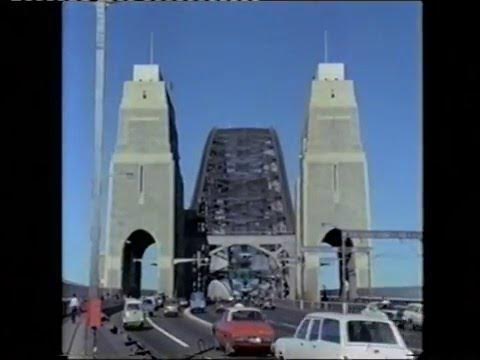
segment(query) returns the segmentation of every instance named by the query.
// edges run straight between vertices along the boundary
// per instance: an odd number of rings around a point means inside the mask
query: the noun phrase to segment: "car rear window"
[[[140,305],[138,304],[128,304],[126,309],[131,311],[134,310],[140,310]]]
[[[261,321],[265,320],[261,312],[257,311],[246,310],[244,311],[236,311],[232,313],[232,320],[235,321]]]
[[[387,323],[375,321],[348,321],[347,326],[348,338],[349,342],[375,343],[390,344],[396,344],[397,342],[392,330],[389,324]]]

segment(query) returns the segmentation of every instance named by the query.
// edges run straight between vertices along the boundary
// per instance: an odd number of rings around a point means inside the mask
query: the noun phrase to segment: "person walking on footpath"
[[[75,293],[74,293],[71,299],[70,300],[69,306],[71,311],[71,315],[72,323],[75,323],[77,314],[79,309],[79,301]]]

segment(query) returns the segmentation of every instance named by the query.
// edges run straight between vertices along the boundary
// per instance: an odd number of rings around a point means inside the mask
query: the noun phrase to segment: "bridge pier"
[[[141,259],[147,247],[151,245],[157,246],[158,258],[157,264],[160,275],[158,290],[169,296],[173,296],[174,272],[173,261],[176,242],[181,235],[178,214],[179,208],[183,207],[182,183],[178,165],[177,137],[175,127],[175,113],[160,73],[158,65],[134,65],[134,80],[124,83],[123,95],[120,108],[120,117],[117,144],[111,161],[108,203],[106,246],[104,270],[105,287],[126,287],[135,286],[141,291],[141,263],[137,262],[132,268],[132,259]],[[128,273],[136,267],[136,274],[129,273],[136,278],[127,280],[123,273]]]
[[[300,241],[303,246],[319,246],[323,240],[325,225],[339,228],[370,229],[370,212],[367,162],[361,141],[358,116],[358,111],[353,82],[345,79],[344,64],[323,63],[318,65],[316,76],[312,82],[309,114],[302,139],[300,189],[300,230]],[[353,297],[356,287],[368,287],[370,283],[370,272],[367,254],[354,254],[350,263],[350,280],[355,283],[349,285]],[[318,280],[320,273],[319,261],[312,254],[305,259],[305,274],[303,278],[306,300],[319,302]],[[369,246],[370,241],[366,239],[355,241],[355,246]]]

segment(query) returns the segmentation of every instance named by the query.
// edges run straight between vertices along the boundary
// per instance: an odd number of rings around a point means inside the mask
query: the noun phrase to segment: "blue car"
[[[206,306],[206,302],[204,294],[201,292],[195,292],[191,294],[190,303],[190,308],[192,313],[201,313],[205,312]]]

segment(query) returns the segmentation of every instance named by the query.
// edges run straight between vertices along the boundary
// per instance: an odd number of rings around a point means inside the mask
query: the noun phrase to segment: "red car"
[[[274,340],[275,334],[273,329],[266,321],[265,317],[259,309],[239,306],[226,309],[220,320],[215,323],[212,328],[213,334],[221,348],[225,349],[226,354],[230,355],[239,350],[253,350],[256,352],[263,352],[267,353],[271,352],[271,345]]]

